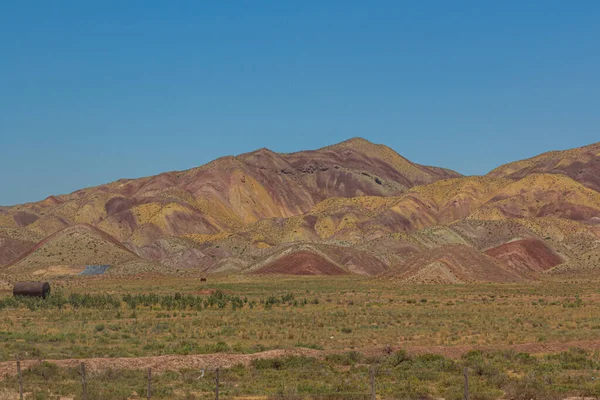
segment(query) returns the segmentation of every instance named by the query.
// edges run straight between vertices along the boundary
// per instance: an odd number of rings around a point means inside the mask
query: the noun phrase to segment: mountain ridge
[[[297,272],[334,271],[312,265],[318,260],[331,259],[326,253],[334,255],[336,268],[353,273],[380,274],[387,269],[400,271],[409,260],[415,272],[410,279],[402,274],[394,274],[418,282],[486,280],[485,267],[471,276],[462,263],[473,259],[489,266],[503,264],[500,269],[510,271],[515,266],[534,275],[545,274],[549,265],[553,271],[571,271],[578,268],[578,253],[593,256],[594,246],[600,242],[600,191],[594,187],[600,156],[600,143],[564,151],[552,152],[501,166],[482,176],[463,176],[451,170],[414,163],[384,145],[375,144],[361,138],[354,138],[322,148],[288,153],[277,153],[265,148],[234,156],[221,157],[198,167],[134,179],[123,179],[30,203],[0,208],[0,266],[17,273],[52,264],[31,255],[49,239],[74,227],[88,226],[94,233],[77,233],[81,249],[94,244],[106,250],[106,257],[128,266],[116,270],[135,274],[146,261],[153,271],[194,271],[243,273],[284,250],[287,258],[268,271],[282,272],[296,260],[309,267],[289,270]],[[74,255],[65,262],[100,263],[102,256],[89,254],[85,256]],[[506,227],[494,232],[476,227],[498,222]],[[482,252],[493,247],[499,258],[493,262]],[[434,249],[438,257],[423,264],[421,259]],[[72,253],[76,247],[53,239],[54,247],[66,246]],[[446,259],[438,248],[445,248],[456,255]],[[507,275],[500,279],[499,270],[488,279],[514,280]],[[528,267],[527,262],[540,263],[543,267]],[[506,244],[517,240],[524,240],[519,246]],[[519,281],[521,273],[508,272]],[[554,265],[561,259],[568,268]],[[570,252],[573,247],[581,246],[581,252]],[[480,242],[491,243],[488,248],[478,246]],[[543,225],[546,235],[538,234]],[[567,252],[554,258],[555,252]]]

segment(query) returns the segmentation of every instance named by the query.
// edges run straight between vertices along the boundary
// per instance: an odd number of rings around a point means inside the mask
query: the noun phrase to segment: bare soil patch
[[[282,350],[273,350],[252,354],[226,354],[222,353],[178,356],[174,355],[128,358],[99,358],[77,359],[45,360],[21,360],[23,370],[46,360],[63,368],[77,368],[80,362],[85,362],[86,370],[91,372],[109,369],[131,369],[135,370],[151,368],[158,373],[166,371],[185,369],[206,369],[229,368],[239,364],[248,365],[255,359],[269,359],[290,356],[305,356],[318,357],[323,351],[301,348]],[[15,362],[0,362],[0,379],[16,374]]]
[[[329,354],[341,353],[338,351],[326,351],[303,348],[272,350],[251,354],[226,354],[222,353],[193,355],[171,355],[129,358],[99,358],[77,359],[43,360],[25,360],[21,361],[22,368],[26,369],[44,361],[50,362],[62,368],[77,368],[80,362],[85,362],[87,371],[93,372],[109,369],[126,369],[137,370],[150,368],[157,373],[183,369],[206,369],[229,368],[239,364],[248,365],[255,359],[270,359],[290,356],[323,357]],[[475,350],[486,351],[498,351],[509,350],[536,355],[559,353],[574,348],[579,348],[589,351],[600,351],[600,340],[537,343],[525,343],[513,345],[487,346],[469,346],[465,345],[447,346],[392,346],[357,350],[366,355],[379,355],[404,349],[409,355],[438,354],[450,358],[457,359],[467,352]],[[0,380],[17,374],[14,361],[0,363]]]
[[[449,245],[433,249],[417,256],[388,272],[383,276],[415,283],[433,283],[437,284],[444,283],[491,282],[517,282],[523,280],[520,276],[511,271],[499,261],[480,252],[473,248],[465,245]]]
[[[500,246],[485,251],[486,254],[499,260],[512,268],[517,272],[521,273],[540,272],[547,270],[563,262],[562,258],[542,241],[537,239],[524,239],[506,243]]]
[[[256,274],[279,274],[302,275],[344,275],[348,273],[345,270],[331,262],[323,257],[307,251],[300,251],[282,257],[272,262],[259,270],[255,271]]]

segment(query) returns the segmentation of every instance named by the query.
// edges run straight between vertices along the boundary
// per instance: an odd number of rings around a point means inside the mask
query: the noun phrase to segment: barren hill
[[[432,226],[453,224],[466,220],[509,221],[520,218],[558,217],[562,220],[571,220],[592,223],[600,216],[600,193],[587,188],[566,176],[549,174],[534,174],[517,181],[487,177],[468,177],[444,180],[430,184],[415,187],[398,196],[384,197],[332,198],[320,203],[301,216],[267,219],[248,225],[238,232],[252,242],[270,245],[293,241],[339,240],[356,243],[396,233],[410,233]],[[499,232],[494,232],[488,240],[498,237]],[[498,246],[504,241],[496,241]]]
[[[130,180],[124,179],[104,185],[80,190],[67,195],[52,196],[43,201],[0,209],[0,227],[25,228],[46,237],[74,224],[89,224],[111,235],[123,243],[144,246],[166,237],[194,234],[213,234],[233,231],[253,222],[276,217],[284,218],[302,214],[319,202],[331,197],[384,196],[396,195],[413,186],[460,175],[452,171],[415,164],[402,157],[386,146],[373,144],[363,139],[353,139],[314,151],[280,154],[264,149],[234,157],[224,157],[203,166],[185,171],[168,172],[155,176]]]
[[[520,179],[530,174],[537,173],[543,173],[560,174],[568,176],[589,188],[600,191],[600,142],[586,146],[563,151],[554,151],[542,154],[528,159],[506,164],[495,169],[488,174],[489,176],[500,177],[505,177],[515,179]]]
[[[486,254],[500,260],[505,264],[511,267],[516,271],[523,274],[546,271],[562,263],[562,258],[542,241],[535,239],[524,239],[509,242],[501,246],[484,251]]]
[[[75,225],[53,234],[39,243],[12,263],[5,271],[11,273],[31,273],[48,267],[99,264],[105,264],[116,265],[138,259],[138,257],[109,235],[89,225]]]
[[[365,275],[377,275],[389,269],[385,263],[369,252],[354,247],[320,243],[301,243],[284,244],[272,248],[263,250],[262,255],[248,267],[249,271],[260,273],[266,271],[270,273],[276,273],[305,274],[310,270],[314,274],[321,274],[325,275],[334,274],[332,265],[346,273]],[[291,260],[300,264],[297,269],[293,266]]]
[[[264,267],[254,272],[257,274],[279,274],[302,275],[343,275],[348,273],[346,271],[330,261],[320,256],[310,252],[296,252],[277,259]]]
[[[197,168],[138,179],[126,179],[14,207],[0,207],[0,267],[7,273],[29,273],[58,265],[113,264],[115,273],[157,272],[338,274],[343,273],[374,275],[415,282],[507,282],[540,276],[540,272],[551,274],[585,273],[596,267],[600,245],[600,194],[598,187],[600,144],[561,152],[554,152],[503,166],[484,176],[463,177],[451,170],[414,164],[387,147],[358,138],[320,149],[280,155],[265,148],[235,157],[224,157]]]
[[[437,248],[426,253],[420,254],[387,272],[384,276],[388,278],[417,283],[457,283],[480,282],[516,282],[524,280],[521,276],[508,268],[500,262],[482,253],[471,247],[463,245],[451,245]]]

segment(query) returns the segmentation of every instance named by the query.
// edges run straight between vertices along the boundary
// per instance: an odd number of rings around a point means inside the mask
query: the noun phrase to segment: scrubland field
[[[413,163],[386,146],[355,138],[316,150],[280,154],[266,149],[221,158],[195,168],[136,179],[124,179],[29,203],[0,208],[0,398],[18,399],[17,356],[21,361],[26,399],[83,399],[83,375],[77,368],[85,361],[89,399],[147,399],[147,373],[152,370],[152,399],[192,399],[215,398],[217,368],[220,372],[220,398],[371,399],[373,387],[379,399],[464,399],[466,367],[470,399],[562,399],[600,396],[600,291],[597,272],[600,265],[600,143],[549,153],[503,165],[483,176],[464,176],[452,170]],[[47,300],[11,298],[11,283],[27,280],[50,281],[54,292]],[[109,266],[103,277],[84,277],[88,266]]]
[[[215,369],[220,367],[220,398],[243,398],[248,395],[257,398],[369,398],[369,370],[374,369],[377,395],[384,399],[425,398],[463,399],[464,384],[463,367],[469,367],[470,399],[562,399],[571,396],[600,396],[600,288],[593,280],[562,282],[547,279],[541,282],[521,284],[414,285],[361,277],[269,277],[248,275],[235,277],[210,277],[207,283],[198,279],[148,276],[137,279],[79,278],[53,282],[53,295],[48,299],[14,299],[7,290],[0,295],[0,398],[18,398],[15,357],[22,359],[26,398],[40,399],[81,398],[81,379],[77,367],[80,358],[87,364],[89,399],[112,399],[146,398],[147,367],[153,370],[153,398],[182,399],[214,398]]]

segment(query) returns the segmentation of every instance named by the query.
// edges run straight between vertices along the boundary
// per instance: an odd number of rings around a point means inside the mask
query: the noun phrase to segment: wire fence
[[[362,400],[391,399],[395,397],[387,395],[382,397],[378,392],[378,378],[391,372],[371,366],[364,378],[364,386],[369,389],[363,392],[338,390],[330,393],[303,393],[293,381],[282,380],[279,387],[269,393],[239,393],[234,382],[228,381],[228,369],[198,369],[193,379],[197,381],[201,379],[205,390],[201,393],[188,394],[182,393],[176,395],[171,392],[165,393],[165,388],[157,384],[157,378],[161,375],[153,372],[152,368],[148,368],[139,380],[133,387],[136,399],[173,399],[177,398],[186,399],[212,399],[219,400],[238,399],[299,400],[303,399],[324,400]],[[88,400],[107,399],[109,395],[105,393],[106,387],[94,383],[94,373],[89,374],[85,362],[80,362],[76,370],[80,381],[79,388],[71,395],[76,397],[60,397],[60,399]],[[21,367],[21,363],[18,358],[15,363],[16,375],[12,378],[5,375],[5,379],[16,379],[18,383],[19,399],[22,400],[30,398],[40,399],[47,398],[39,395],[29,398],[28,386]],[[469,369],[464,367],[464,399],[469,400]],[[49,380],[47,389],[52,389],[53,382]],[[185,388],[186,384],[182,377],[181,388]],[[50,399],[55,397],[46,397]]]

